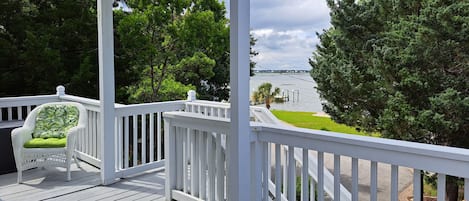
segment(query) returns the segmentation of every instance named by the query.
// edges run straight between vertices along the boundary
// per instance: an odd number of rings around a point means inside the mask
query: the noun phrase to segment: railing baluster
[[[188,129],[180,127],[175,128],[177,132],[176,139],[176,151],[175,155],[176,159],[176,168],[175,166],[176,172],[176,188],[179,190],[185,187],[184,186],[185,179],[184,177],[188,170],[185,168],[188,167],[184,165],[188,163],[184,160],[184,151],[183,153],[184,148],[182,143],[178,143],[184,140],[183,137],[187,131],[186,130]]]
[[[119,168],[117,169],[123,169],[123,133],[123,118],[119,116],[118,118],[117,116],[118,131],[117,129],[118,133],[117,141],[118,141],[117,145],[118,151],[117,156],[118,154],[117,160]]]
[[[319,201],[323,201],[324,199],[324,152],[318,151],[317,156],[317,161],[318,159],[317,165],[318,163],[317,172],[318,181],[317,190],[317,196]]]
[[[262,145],[263,143],[259,141],[256,141],[251,144],[255,147],[251,153],[251,169],[250,171],[252,172],[251,181],[253,191],[251,194],[251,200],[254,201],[261,201],[262,199],[262,192],[263,194],[262,185],[262,168],[263,160],[264,160],[262,152]]]
[[[414,169],[413,172],[413,199],[417,201],[418,200],[422,200],[421,195],[421,170],[417,169]]]
[[[358,159],[356,158],[352,158],[352,191],[351,193],[352,197],[352,201],[358,201]]]
[[[7,108],[8,121],[12,121],[13,117],[12,119],[12,108],[10,107]]]
[[[199,168],[200,175],[199,186],[200,187],[199,194],[200,194],[199,198],[202,199],[206,199],[206,165],[207,145],[207,139],[206,137],[207,133],[205,132],[200,132],[199,135],[199,146],[200,144],[199,151],[199,155],[200,159]]]
[[[310,177],[311,181],[310,186],[310,199],[311,201],[315,201],[316,199],[316,193],[315,182],[312,177]]]
[[[22,106],[18,106],[17,108],[17,112],[18,120],[23,120],[23,118],[22,115],[23,117],[22,112]]]
[[[119,129],[119,125],[118,121],[119,117],[117,116],[115,116],[114,119],[114,130],[117,136],[114,140],[114,149],[115,165],[115,169],[118,170],[120,169],[119,164],[119,147],[118,149],[119,142],[118,135]]]
[[[95,125],[96,119],[94,115],[93,111],[88,111],[89,122],[88,127],[89,128],[88,131],[90,131],[86,133],[85,138],[84,145],[85,143],[85,153],[90,154],[88,155],[93,155],[92,151],[93,143],[92,137],[95,131],[94,129]]]
[[[229,180],[230,175],[228,175],[228,174],[230,170],[230,144],[228,143],[230,138],[231,137],[223,134],[222,136],[222,140],[224,140],[225,144],[225,148],[223,153],[222,151],[222,164],[224,172],[223,171],[224,179],[224,183],[223,187],[224,191],[224,199],[226,200],[228,195],[230,194],[230,188],[226,188],[227,183],[228,184],[227,180]]]
[[[130,131],[129,122],[129,118],[130,117],[126,116],[124,118],[125,131],[124,129],[124,168],[128,168],[129,166],[129,129]]]
[[[176,179],[176,175],[179,172],[175,172],[177,166],[176,159],[176,152],[177,146],[176,137],[178,132],[177,131],[174,127],[166,123],[165,128],[165,144],[168,146],[165,146],[165,173],[167,178],[165,180],[165,195],[167,199],[171,200],[172,190],[174,190],[176,186],[175,183]]]
[[[465,201],[469,200],[469,179],[467,178],[465,178],[464,181],[464,200],[467,200]]]
[[[391,165],[391,201],[398,201],[398,166],[396,165]]]
[[[94,116],[96,120],[95,120],[93,128],[94,128],[91,138],[92,141],[90,143],[92,146],[92,156],[97,157],[98,157],[97,148],[98,150],[98,132],[99,128],[98,124],[100,120],[100,118],[97,112],[93,112]]]
[[[146,136],[147,136],[146,129],[146,120],[147,114],[142,114],[141,117],[141,163],[144,164],[146,163],[146,151],[147,153],[146,146],[146,141],[147,143]]]
[[[281,149],[280,151],[281,145],[279,144],[275,144],[275,197],[276,199],[274,200],[281,200],[281,188],[282,184],[281,177],[281,158],[280,153],[281,155]]]
[[[371,174],[370,183],[370,200],[372,201],[376,201],[377,199],[377,162],[373,161],[371,161],[370,174]]]
[[[214,143],[213,136],[210,132],[208,135],[208,146],[207,144],[208,150],[208,173],[209,183],[208,200],[211,201],[215,200],[215,176],[216,178],[215,171],[215,151],[212,151],[216,149],[215,148]]]
[[[199,180],[199,159],[198,150],[199,146],[198,142],[199,134],[197,130],[193,130],[191,133],[192,137],[191,142],[191,167],[190,165],[191,173],[191,195],[195,196],[196,198],[199,194],[199,186],[198,188]]]
[[[341,186],[340,179],[340,155],[336,154],[334,154],[334,201],[340,201],[340,184]]]
[[[31,111],[31,107],[29,104],[27,107],[27,111],[26,115],[30,115],[29,114]],[[1,108],[0,110],[0,116],[1,114]],[[1,115],[0,117],[0,122],[1,120]]]
[[[84,136],[83,147],[83,151],[86,153],[90,153],[90,149],[88,148],[92,145],[89,142],[89,138],[92,134],[93,130],[93,115],[92,111],[87,111],[88,117],[87,131],[88,131]]]
[[[0,107],[0,122],[4,121],[3,120],[3,108]],[[28,107],[29,107],[29,106],[28,105]],[[29,113],[29,112],[28,111],[28,113]]]
[[[437,179],[437,201],[445,201],[446,193],[446,175],[444,174],[438,173]]]
[[[217,133],[216,136],[216,160],[217,170],[216,168],[217,174],[216,178],[217,180],[217,193],[216,191],[217,196],[217,200],[224,200],[224,184],[225,186],[224,177],[225,173],[224,168],[224,162],[222,153],[221,138],[221,134]]]
[[[286,198],[288,195],[288,189],[287,191],[288,183],[288,170],[287,166],[288,162],[288,157],[287,150],[285,146],[282,146],[283,160],[283,193],[285,196]]]
[[[301,188],[302,186],[301,199],[303,201],[308,201],[309,199],[309,194],[308,190],[309,190],[308,186],[309,182],[309,171],[308,173],[309,158],[308,149],[303,149],[302,161],[303,167],[302,165],[302,169]]]
[[[155,150],[155,144],[154,140],[155,130],[154,117],[155,113],[150,113],[149,116],[149,124],[150,122],[149,129],[149,162],[153,162],[155,160],[154,156]],[[158,146],[158,150],[160,150],[159,148]]]
[[[270,147],[269,143],[265,142],[266,143],[262,143],[263,161],[262,159],[263,165],[262,164],[263,170],[262,169],[263,176],[263,189],[262,193],[263,197],[263,200],[268,200],[269,194],[269,188],[270,174],[269,176],[270,163],[269,156],[270,158],[269,151]]]
[[[158,112],[157,115],[157,129],[156,127],[157,135],[157,142],[156,140],[157,146],[156,144],[157,150],[157,159],[158,161],[162,160],[162,156],[161,151],[163,150],[162,146],[161,135],[162,124],[161,117],[161,112]]]
[[[288,191],[288,200],[296,200],[295,195],[296,197],[296,178],[295,174],[296,166],[296,162],[294,158],[294,147],[292,146],[288,146],[288,183],[287,181],[288,188],[287,193]]]
[[[133,159],[132,166],[136,166],[137,165],[138,153],[138,137],[137,124],[138,118],[137,120],[137,115],[133,115]]]
[[[182,147],[181,151],[182,157],[182,167],[183,185],[183,191],[184,193],[188,193],[189,189],[188,188],[189,184],[188,175],[189,168],[188,170],[188,155],[190,147],[190,139],[188,135],[188,134],[187,130],[186,132],[183,132],[181,136],[182,140]]]

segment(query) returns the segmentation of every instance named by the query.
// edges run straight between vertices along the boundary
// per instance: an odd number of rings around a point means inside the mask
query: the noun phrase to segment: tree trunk
[[[457,201],[458,197],[458,189],[457,178],[451,176],[447,176],[446,185],[446,200],[449,201]]]
[[[265,100],[266,108],[269,109],[270,109],[271,105],[270,107],[270,99],[268,96]]]

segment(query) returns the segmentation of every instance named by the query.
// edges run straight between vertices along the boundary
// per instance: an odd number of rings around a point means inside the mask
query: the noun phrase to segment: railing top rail
[[[228,134],[230,127],[230,120],[225,118],[206,116],[197,113],[177,112],[167,112],[163,114],[165,121],[169,121],[169,123],[173,126],[195,129],[208,132],[215,132],[219,133]]]
[[[412,142],[363,136],[359,136],[325,131],[305,129],[287,126],[282,126],[258,123],[253,123],[252,129],[259,134],[258,139],[262,141],[283,144],[331,153],[363,159],[432,171],[469,178],[469,149],[442,146]]]
[[[187,102],[187,104],[192,105],[197,105],[209,107],[213,107],[215,106],[223,108],[228,108],[228,109],[230,108],[230,104],[229,103],[225,103],[210,101],[201,100],[197,100],[192,102]]]
[[[184,101],[174,101],[162,102],[146,103],[140,104],[124,105],[120,105],[116,106],[116,110],[115,112],[116,116],[121,116],[138,114],[142,114],[159,112],[163,112],[180,110],[184,109],[184,104],[188,101],[182,100]]]
[[[3,107],[13,107],[20,106],[37,104],[41,104],[47,102],[57,101],[59,100],[57,95],[39,95],[37,96],[30,96],[12,97],[8,97],[0,98],[0,108]]]

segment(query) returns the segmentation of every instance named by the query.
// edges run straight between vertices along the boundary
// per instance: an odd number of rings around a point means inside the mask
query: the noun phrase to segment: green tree
[[[266,108],[269,109],[270,109],[270,103],[271,103],[273,98],[280,93],[280,90],[277,86],[276,88],[272,90],[272,84],[270,83],[263,83],[258,87],[257,91],[253,92],[253,98],[255,98],[255,102],[263,102],[266,104]]]
[[[96,97],[96,79],[95,68],[97,61],[97,42],[95,1],[86,0],[82,1],[53,1],[49,0],[39,1],[24,1],[8,0],[3,2],[0,11],[0,58],[1,62],[0,71],[0,96],[31,95],[48,93],[60,84],[66,85],[68,92],[75,93],[90,97]]]
[[[464,1],[425,0],[419,1],[386,1],[382,0],[372,1],[338,1],[328,0],[328,4],[331,9],[331,22],[333,26],[319,35],[321,42],[310,61],[312,68],[311,74],[317,83],[317,88],[322,98],[328,101],[323,105],[324,109],[335,121],[370,131],[378,131],[385,137],[426,143],[469,148],[469,79],[469,37],[469,3]],[[447,192],[451,201],[457,196],[457,187],[453,179],[448,179]]]
[[[140,72],[141,78],[132,83],[127,89],[134,101],[160,101],[167,98],[161,98],[160,89],[171,87],[162,85],[176,83],[188,86],[195,86],[200,98],[224,98],[228,97],[229,71],[229,54],[225,54],[229,51],[229,37],[228,20],[224,17],[225,10],[224,5],[215,0],[205,1],[160,1],[156,4],[152,1],[130,1],[129,4],[134,8],[134,12],[129,15],[123,15],[117,27],[117,37],[120,38],[121,46],[119,57],[126,58],[127,64],[132,72]],[[139,100],[132,93],[137,92],[133,86],[152,88],[151,90],[143,89],[139,91],[151,92],[151,96],[146,95]],[[163,81],[170,78],[174,80],[170,82]],[[147,77],[151,77],[148,81],[144,81]],[[221,93],[216,92],[223,89]]]

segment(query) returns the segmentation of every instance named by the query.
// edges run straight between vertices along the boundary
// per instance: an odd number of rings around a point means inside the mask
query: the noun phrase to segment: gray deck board
[[[105,201],[112,200],[120,200],[124,201],[135,200],[164,200],[164,172],[160,170],[149,171],[143,174],[134,176],[130,178],[122,179],[118,182],[114,184],[106,186],[100,185],[100,179],[99,170],[88,164],[81,162],[82,169],[78,169],[75,164],[72,164],[72,181],[66,181],[66,173],[64,168],[48,168],[44,169],[40,168],[30,170],[23,172],[23,184],[16,184],[17,173],[0,175],[0,201],[32,200],[30,201],[41,200],[59,201],[66,200],[72,200],[94,201],[101,200]]]

